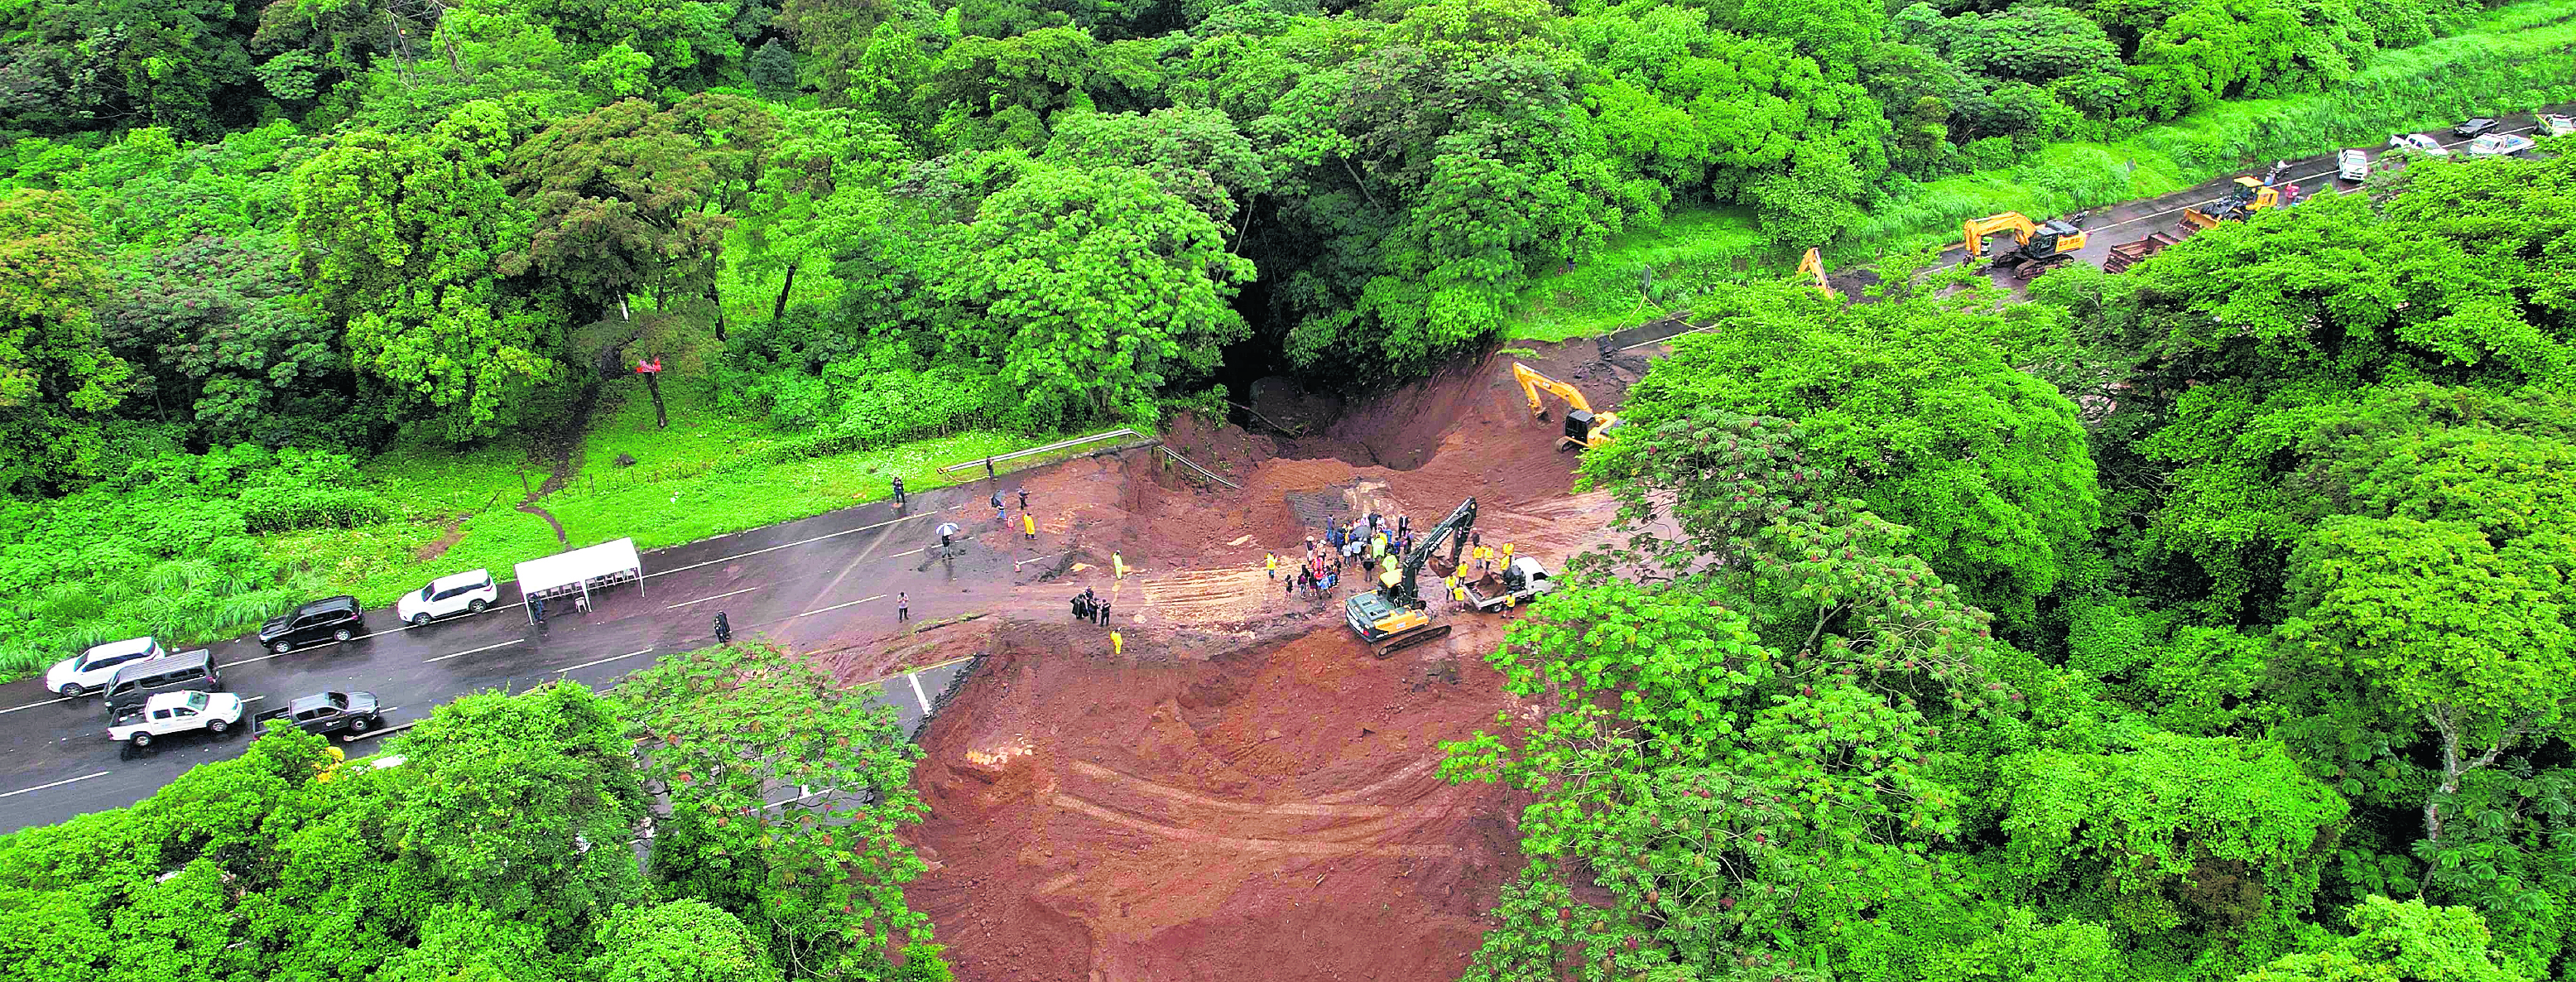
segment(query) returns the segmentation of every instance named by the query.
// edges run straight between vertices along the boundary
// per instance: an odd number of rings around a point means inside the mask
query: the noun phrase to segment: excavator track
[[[1433,624],[1414,629],[1376,642],[1373,646],[1375,657],[1384,658],[1398,652],[1446,637],[1452,632],[1453,626],[1448,624]]]

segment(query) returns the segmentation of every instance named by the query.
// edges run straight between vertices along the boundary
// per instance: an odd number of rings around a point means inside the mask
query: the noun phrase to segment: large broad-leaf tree
[[[98,425],[122,398],[132,368],[110,352],[92,310],[110,288],[99,248],[86,215],[68,194],[20,189],[0,199],[0,457],[0,489],[22,492],[56,489],[94,477],[101,448]]]
[[[974,218],[949,242],[950,260],[931,285],[951,310],[950,344],[1001,363],[1005,376],[1022,391],[1021,418],[1039,426],[1092,418],[1145,419],[1154,414],[1159,395],[1202,380],[1217,367],[1222,346],[1247,334],[1247,325],[1227,301],[1254,273],[1251,263],[1227,251],[1224,230],[1192,204],[1161,189],[1151,177],[1126,168],[1070,169],[1039,166],[983,201]]]
[[[524,283],[513,278],[530,243],[530,213],[506,192],[500,167],[514,137],[508,111],[495,103],[477,102],[461,107],[426,135],[401,137],[375,132],[353,133],[297,171],[294,232],[313,297],[344,331],[352,362],[403,394],[403,415],[430,419],[448,439],[465,440],[494,433],[514,422],[527,395],[561,375],[554,358],[563,332],[562,318],[532,300]]]
[[[767,952],[795,975],[881,977],[891,947],[924,969],[939,962],[927,919],[906,908],[902,890],[925,866],[895,832],[927,814],[909,776],[918,750],[895,724],[891,707],[867,705],[866,689],[841,685],[784,650],[764,643],[713,648],[667,657],[623,681],[615,694],[643,760],[644,782],[667,803],[656,817],[652,875],[676,896],[697,897],[734,912]]]
[[[1719,304],[1716,329],[1677,340],[1673,355],[1634,388],[1623,412],[1647,428],[1703,409],[1796,419],[1806,466],[1842,472],[1870,512],[1913,531],[1906,548],[1966,590],[1971,601],[2010,618],[2028,620],[2038,599],[2051,593],[2099,520],[2100,498],[2091,456],[2075,405],[2050,384],[2016,367],[2015,356],[2034,357],[2063,344],[2063,321],[2040,308],[2002,309],[2000,293],[1970,273],[1935,274],[1923,288],[1849,306],[1821,301],[1812,290],[1767,285],[1735,291]]]

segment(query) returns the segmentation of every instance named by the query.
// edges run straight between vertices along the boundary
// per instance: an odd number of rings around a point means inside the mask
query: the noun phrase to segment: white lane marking
[[[648,653],[656,649],[648,648],[617,656],[613,656],[562,668],[556,671],[563,673],[607,663]]]
[[[793,616],[799,617],[809,616],[875,600],[883,599],[884,595],[881,594],[801,613]]]
[[[932,707],[920,682],[917,673],[909,673],[904,676],[910,683],[922,712],[926,716],[932,712]]]
[[[425,660],[424,663],[432,663],[518,644],[523,643],[524,639],[514,639],[509,641]]]
[[[756,586],[684,602],[668,606],[665,610],[675,610],[683,607],[753,591],[761,588]]]
[[[5,798],[13,796],[47,789],[107,775],[111,771],[101,771],[77,777],[71,778],[33,787],[21,789],[0,794],[0,798]]]
[[[672,574],[715,564],[733,561],[823,540],[870,530],[917,518],[926,517],[936,513],[918,513],[870,525],[811,537],[806,539],[675,568],[645,573],[644,578]]]
[[[0,709],[0,714],[4,714],[42,706],[74,701],[80,697],[59,697],[50,700],[13,707],[6,709]]]

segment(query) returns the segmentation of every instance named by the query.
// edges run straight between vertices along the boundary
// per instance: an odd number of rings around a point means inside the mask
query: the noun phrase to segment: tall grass
[[[1740,278],[1737,263],[1748,263],[1764,243],[1750,208],[1701,208],[1674,211],[1659,228],[1632,230],[1614,238],[1605,252],[1568,272],[1544,274],[1520,293],[1520,310],[1507,327],[1508,339],[1559,342],[1568,338],[1605,333],[1681,309],[1708,287]]]

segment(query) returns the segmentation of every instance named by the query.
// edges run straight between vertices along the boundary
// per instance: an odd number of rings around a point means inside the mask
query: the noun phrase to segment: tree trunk
[[[715,308],[714,335],[717,341],[722,342],[727,339],[726,314],[720,298],[720,287],[710,282],[706,295]]]
[[[657,420],[657,429],[666,429],[668,424],[665,408],[658,386],[658,372],[645,372],[644,374],[653,403],[655,407]]]
[[[773,321],[783,318],[800,264],[791,262],[786,269],[784,281],[773,306]]]

